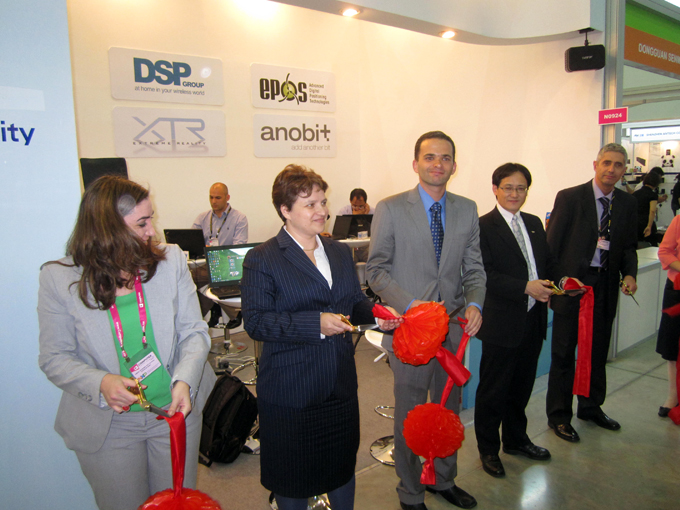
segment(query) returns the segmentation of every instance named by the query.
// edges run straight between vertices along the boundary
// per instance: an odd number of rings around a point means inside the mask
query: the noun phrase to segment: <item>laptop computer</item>
[[[336,217],[333,229],[331,236],[333,240],[339,240],[346,239],[349,235],[350,228],[352,221],[352,215],[341,215]]]
[[[213,247],[205,247],[206,262],[208,270],[209,286],[212,292],[217,298],[222,299],[240,296],[240,289],[239,285],[243,275],[243,261],[248,251],[262,243],[250,243],[248,244],[219,246]]]
[[[167,244],[178,244],[182,250],[189,252],[189,259],[195,259],[201,258],[204,256],[205,242],[202,229],[164,229],[164,233]]]
[[[370,232],[373,215],[369,214],[357,214],[351,216],[351,220],[352,219],[348,235],[348,237],[358,237],[358,232],[367,232],[370,238]]]

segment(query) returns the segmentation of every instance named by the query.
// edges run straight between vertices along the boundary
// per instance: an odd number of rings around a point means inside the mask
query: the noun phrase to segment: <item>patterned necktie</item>
[[[439,265],[444,236],[444,232],[441,219],[441,203],[436,202],[430,207],[431,217],[431,223],[430,227],[434,245],[437,263]]]
[[[599,200],[602,205],[603,209],[600,220],[599,231],[599,236],[605,240],[610,241],[610,231],[609,227],[610,219],[610,200],[606,197],[600,197]],[[600,249],[600,264],[603,269],[608,269],[608,262],[609,250]]]
[[[511,227],[514,235],[523,255],[527,265],[529,281],[537,280],[539,276],[536,275],[531,263],[527,248],[518,219],[518,215],[513,215],[511,222]],[[533,297],[529,296],[527,309],[530,310],[534,305],[536,301]]]

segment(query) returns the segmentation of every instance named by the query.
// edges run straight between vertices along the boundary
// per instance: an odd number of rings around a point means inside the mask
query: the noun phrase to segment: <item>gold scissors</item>
[[[629,291],[627,292],[631,292],[631,290],[628,284],[625,283],[623,279],[620,279],[620,285],[624,287]],[[638,302],[632,293],[628,294],[634,301],[639,308],[640,306]]]
[[[139,405],[146,411],[151,412],[163,417],[170,418],[170,415],[164,410],[156,406],[146,399],[143,389],[139,380],[135,378],[136,386],[135,388],[130,388],[130,391],[137,396]]]

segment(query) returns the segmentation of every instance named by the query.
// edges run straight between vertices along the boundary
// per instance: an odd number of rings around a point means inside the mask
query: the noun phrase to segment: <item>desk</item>
[[[355,249],[367,246],[370,244],[370,238],[361,238],[363,239],[355,238],[350,238],[348,239],[343,239],[338,241],[344,244],[347,244],[350,248]]]

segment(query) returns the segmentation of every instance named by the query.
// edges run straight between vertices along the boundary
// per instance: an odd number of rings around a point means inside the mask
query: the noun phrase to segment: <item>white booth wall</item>
[[[482,46],[459,43],[399,29],[272,2],[224,0],[149,0],[142,2],[68,0],[79,156],[91,158],[115,156],[111,110],[117,106],[170,107],[165,103],[116,100],[111,97],[107,53],[110,46],[218,58],[224,63],[225,105],[204,108],[223,111],[226,117],[227,153],[226,157],[127,159],[131,178],[151,186],[159,229],[189,227],[198,213],[208,209],[208,187],[218,180],[229,185],[232,206],[249,216],[250,241],[263,241],[275,234],[281,224],[272,206],[270,194],[274,176],[292,160],[284,158],[256,158],[253,153],[253,114],[278,112],[252,107],[250,93],[250,63],[261,63],[334,72],[336,80],[338,110],[330,115],[337,121],[338,149],[336,158],[299,159],[295,161],[316,169],[328,182],[331,214],[347,203],[350,189],[364,187],[373,206],[381,198],[415,186],[417,179],[412,170],[413,144],[421,133],[439,128],[452,136],[457,146],[458,171],[448,189],[476,200],[481,214],[494,207],[490,178],[494,168],[508,161],[522,162],[531,170],[535,180],[525,209],[544,218],[558,190],[590,179],[600,140],[597,112],[601,105],[603,71],[566,73],[564,69],[564,49],[582,43],[581,39],[517,46]],[[590,36],[591,42],[599,42],[600,35]]]

